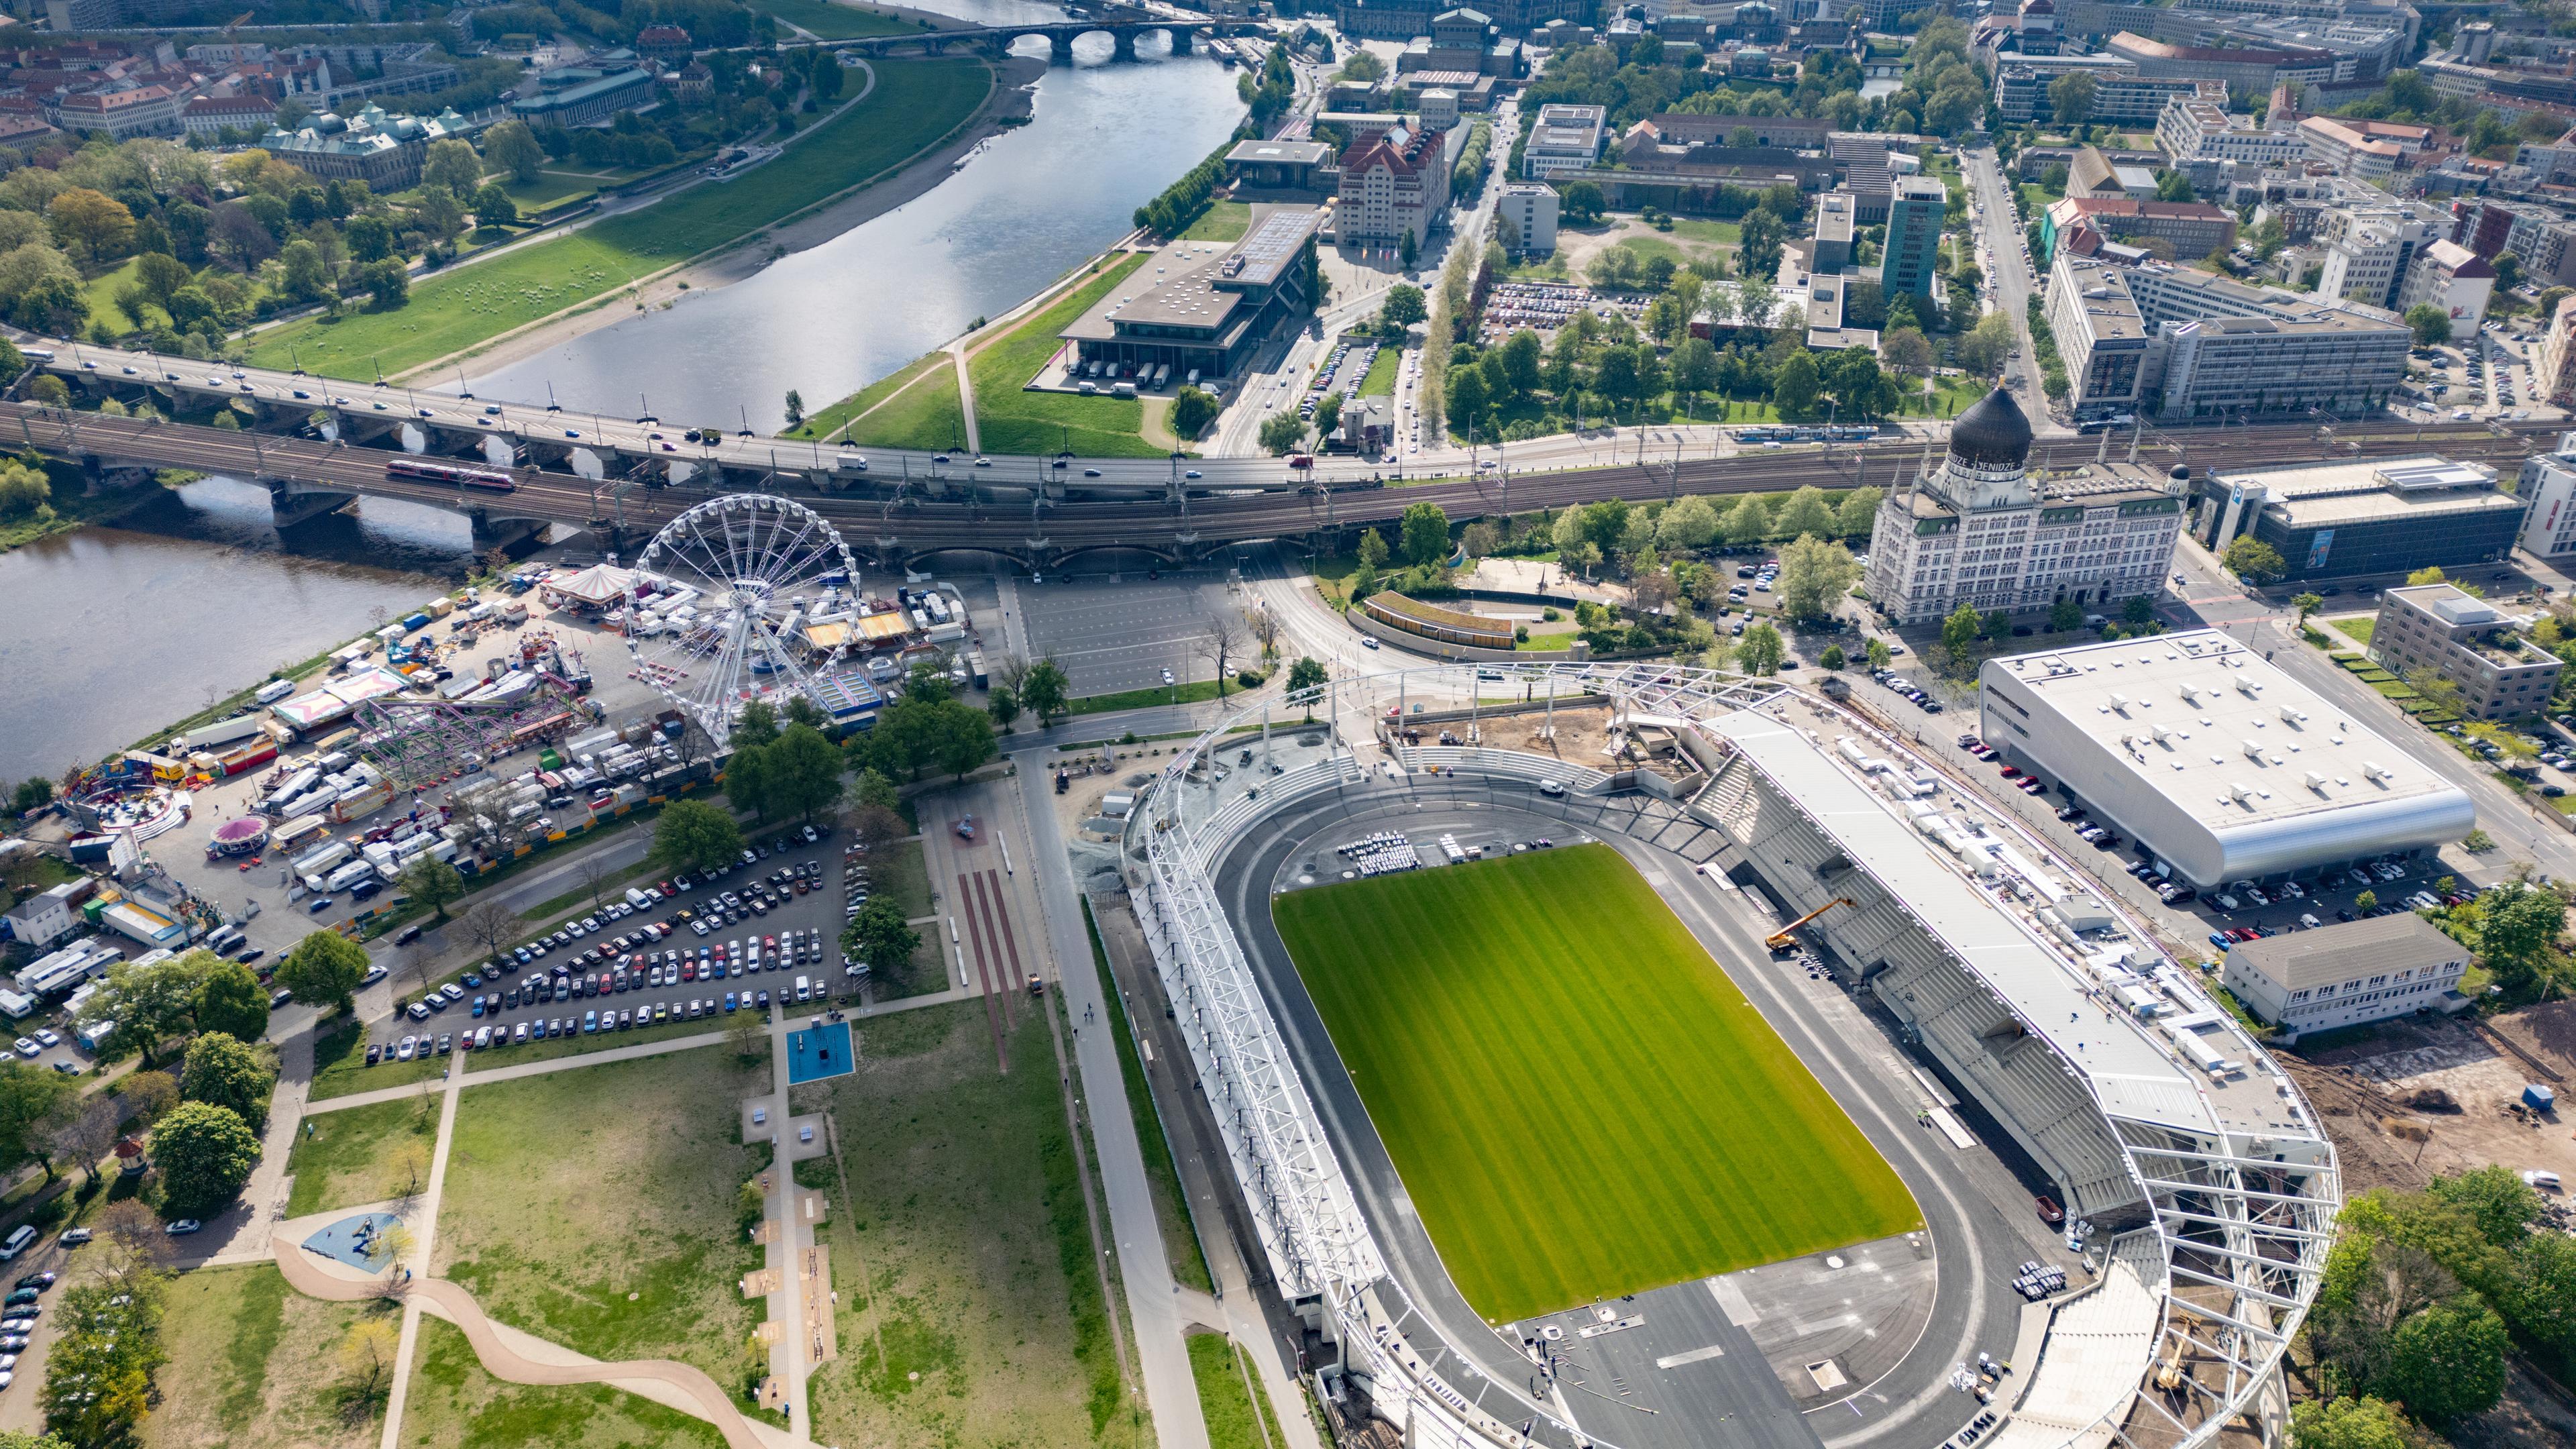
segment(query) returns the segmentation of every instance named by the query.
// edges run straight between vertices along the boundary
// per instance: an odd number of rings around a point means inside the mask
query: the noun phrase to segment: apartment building
[[[2134,414],[2138,407],[2151,346],[2149,331],[2121,276],[2122,268],[2064,249],[2057,251],[2047,303],[2050,327],[2070,381],[2069,405],[2080,420]]]
[[[1517,240],[1516,250],[1523,255],[1547,255],[1555,250],[1560,204],[1559,195],[1553,187],[1537,183],[1517,182],[1503,186],[1498,199],[1498,215],[1511,223],[1511,233]]]
[[[1928,297],[1935,272],[1948,198],[1946,186],[1935,178],[1917,176],[1898,178],[1893,185],[1886,228],[1881,269],[1881,285],[1886,294],[1906,293]]]
[[[2549,208],[2529,203],[2484,197],[2464,198],[2454,204],[2450,239],[2462,244],[2481,259],[2491,262],[2504,253],[2514,254],[2525,279],[2543,286],[2576,280],[2576,226]]]
[[[2516,493],[2530,504],[2515,546],[2548,559],[2576,552],[2576,433],[2562,434],[2554,452],[2525,460]]]
[[[2440,237],[2435,220],[2401,206],[2385,205],[2373,207],[2337,207],[2321,216],[2314,240],[2326,250],[2317,292],[2376,307],[2393,308],[2417,254]]]
[[[1993,99],[2007,122],[2018,124],[2053,118],[2055,109],[2047,89],[2062,76],[2079,73],[2091,75],[2097,89],[2089,117],[2096,123],[2143,126],[2156,124],[2171,100],[2202,95],[2200,83],[2191,77],[2148,75],[2133,61],[2116,55],[2025,55],[2009,53],[1999,57],[1994,74]]]
[[[2410,158],[2423,150],[2430,137],[2429,128],[2311,115],[2300,120],[2297,131],[2311,159],[2331,168],[2336,174],[2367,181],[2381,180],[2410,163]]]
[[[2394,306],[2402,314],[2419,305],[2430,305],[2445,311],[2450,317],[2452,338],[2474,337],[2482,322],[2496,282],[2495,270],[2463,246],[2448,240],[2434,240],[2416,254]]]
[[[2461,709],[2468,717],[2488,720],[2524,717],[2545,711],[2564,665],[2557,657],[2522,639],[2516,631],[2528,622],[2446,582],[2385,590],[2369,644],[2382,667],[2401,676],[2412,670],[2426,669],[2459,688]]]
[[[1342,163],[1336,229],[1339,242],[1396,244],[1407,235],[1419,247],[1446,210],[1449,193],[1449,161],[1442,133],[1398,127],[1346,155]]]
[[[2042,245],[2046,256],[2053,256],[2064,238],[2080,229],[2089,229],[2104,239],[2134,245],[2157,240],[2170,250],[2169,260],[2191,262],[2234,246],[2238,225],[2233,214],[2205,203],[2141,201],[2116,198],[2066,198],[2050,205],[2042,215]]]

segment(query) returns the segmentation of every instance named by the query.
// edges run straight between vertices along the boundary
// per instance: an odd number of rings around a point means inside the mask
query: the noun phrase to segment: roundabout
[[[2148,1136],[2131,1085],[2104,1077],[2077,1118],[2036,1122],[2020,1076],[2039,1064],[2082,1082],[2106,1041],[2045,1055],[2039,1019],[2013,1020],[2004,1083],[1952,1050],[1948,1022],[1924,1018],[1883,926],[1912,924],[1941,946],[1961,882],[1910,879],[1912,837],[1892,810],[1871,844],[1816,869],[1867,874],[1881,890],[1788,958],[1762,946],[1783,915],[1809,908],[1768,847],[1781,772],[1837,766],[1824,731],[1865,728],[1779,686],[1652,667],[1563,666],[1507,670],[1506,690],[1461,668],[1335,682],[1317,710],[1340,730],[1272,731],[1248,717],[1220,725],[1169,764],[1130,824],[1126,864],[1155,957],[1285,1300],[1300,1314],[1324,1381],[1429,1445],[1859,1445],[2204,1443],[2224,1428],[2278,1426],[2278,1351],[2312,1296],[2338,1194],[2323,1138],[2283,1145],[2293,1167],[2256,1180],[2219,1142]],[[1802,1241],[1782,1258],[1718,1261],[1492,1320],[1469,1302],[1492,1294],[1435,1204],[1445,1187],[1406,1112],[1369,1096],[1386,1069],[1348,1055],[1353,1017],[1319,1001],[1276,920],[1285,894],[1378,889],[1361,874],[1500,870],[1593,843],[1632,871],[1920,1208],[1919,1226],[1878,1236]],[[1529,1251],[1546,1253],[1555,1235],[1621,1234],[1622,1176],[1687,1175],[1731,1151],[1723,1130],[1560,1184]],[[2278,1072],[2264,1060],[2260,1082],[2160,1100],[2156,1112],[2232,1134]],[[1587,1075],[1652,1072],[1652,1063],[1570,1045],[1563,1071],[1536,1070],[1508,1090],[1535,1110]],[[1972,948],[1950,962],[1958,986],[2018,1002],[2027,988],[2082,995],[2070,968],[2009,980]],[[1554,755],[1550,740],[1588,711],[1629,747],[1603,770]],[[2048,1191],[2081,1214],[2061,1241],[2027,1206]],[[2119,1049],[2194,1088],[2141,1031]],[[1638,936],[1634,906],[1587,923],[1614,943]],[[1438,724],[1471,745],[1409,746],[1389,716],[1436,736]],[[2066,1288],[2027,1305],[2014,1280],[2062,1272]],[[1553,901],[1557,921],[1584,919],[1579,899]],[[1666,755],[1657,766],[1633,747],[1651,738]],[[1780,737],[1813,760],[1774,759]]]

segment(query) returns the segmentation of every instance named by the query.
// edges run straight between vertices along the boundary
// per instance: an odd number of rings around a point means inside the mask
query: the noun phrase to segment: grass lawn
[[[130,258],[118,266],[84,283],[80,291],[89,317],[121,332],[131,325],[113,303],[114,294],[134,278],[140,258]],[[141,320],[148,325],[162,325],[168,322],[167,314],[157,306],[144,304],[145,317]]]
[[[802,134],[785,158],[724,185],[699,185],[653,205],[497,258],[414,283],[408,304],[396,310],[354,312],[335,322],[312,318],[262,333],[251,357],[260,365],[283,365],[292,347],[307,368],[331,376],[368,377],[376,364],[393,373],[472,347],[503,332],[620,288],[634,279],[729,243],[901,165],[970,117],[992,89],[993,71],[980,60],[878,61],[878,89],[865,101]]]
[[[1280,931],[1445,1264],[1470,1305],[1501,1322],[1913,1229],[1921,1215],[1895,1174],[1645,882],[1608,846],[1592,845],[1288,893],[1273,904]],[[1580,900],[1581,917],[1534,905]]]
[[[921,842],[908,840],[893,847],[883,855],[869,858],[871,899],[888,898],[902,910],[907,921],[933,914],[932,892]],[[871,1000],[880,1003],[939,992],[950,984],[938,926],[918,927],[921,942],[901,972],[890,972],[871,966]]]
[[[1182,682],[1172,687],[1159,686],[1084,697],[1070,701],[1066,714],[1079,715],[1150,707],[1176,703],[1191,703],[1218,698],[1218,680]],[[1229,693],[1240,692],[1240,687],[1229,684]]]
[[[1397,347],[1381,347],[1377,352],[1361,382],[1359,392],[1361,396],[1393,396],[1405,350]]]
[[[440,1102],[432,1094],[415,1097],[307,1116],[293,1146],[288,1169],[294,1180],[288,1211],[292,1217],[387,1200],[414,1192],[426,1185]]]
[[[530,216],[591,197],[606,183],[596,177],[545,168],[534,183],[507,182],[504,188],[518,205],[523,216]]]
[[[1267,1449],[1286,1442],[1260,1379],[1244,1361],[1242,1353],[1225,1334],[1203,1333],[1189,1335],[1187,1343],[1193,1374],[1211,1449]]]
[[[1145,254],[1127,253],[1113,259],[1104,269],[976,355],[969,368],[982,450],[989,454],[1051,454],[1068,447],[1082,456],[1162,457],[1166,451],[1141,437],[1142,407],[1140,400],[1022,391],[1061,344],[1056,334],[1149,259]]]
[[[462,1331],[441,1319],[424,1316],[419,1329],[418,1356],[402,1422],[403,1449],[711,1449],[723,1449],[724,1437],[710,1424],[672,1409],[599,1385],[555,1387],[517,1386],[495,1379],[483,1369]]]
[[[346,1400],[335,1354],[354,1323],[380,1314],[398,1322],[400,1309],[385,1304],[325,1302],[294,1293],[274,1265],[200,1269],[177,1276],[167,1286],[162,1342],[170,1357],[155,1377],[159,1400],[141,1426],[141,1443],[149,1449],[177,1449],[220,1444],[232,1449],[372,1449],[381,1435],[382,1400],[360,1407]]]
[[[1732,248],[1741,245],[1741,226],[1734,222],[1689,218],[1674,218],[1672,235],[1693,241]]]
[[[349,1019],[315,1038],[316,1068],[307,1100],[318,1101],[361,1092],[404,1085],[438,1077],[440,1064],[436,1058],[415,1058],[412,1062],[384,1061],[372,1069],[364,1065],[365,1032],[362,1024]],[[415,1027],[405,1023],[405,1032],[436,1027],[445,1017],[437,1015]],[[395,1032],[397,1042],[404,1031]]]
[[[828,40],[853,39],[915,32],[922,27],[881,12],[817,0],[747,0],[748,7]],[[855,83],[856,76],[845,78]]]
[[[1931,416],[1950,417],[1979,400],[1992,390],[1990,382],[1975,377],[1937,374],[1931,378],[1932,390],[1928,396]],[[1923,401],[1925,395],[1918,392],[1908,397],[1909,405]]]
[[[1152,1186],[1166,1255],[1178,1280],[1202,1291],[1213,1291],[1212,1279],[1192,1223],[1191,1214],[1124,1006],[1111,1014],[1110,1021],[1121,1065],[1124,1086],[1149,1181]],[[1105,1001],[1124,1002],[1112,976],[1088,900],[1083,906],[1095,967]]]
[[[1248,230],[1251,206],[1247,203],[1220,201],[1212,204],[1207,212],[1183,232],[1180,239],[1228,242],[1240,240]]]
[[[757,1085],[727,1050],[692,1051],[496,1083],[475,1090],[458,1116],[442,1199],[437,1271],[470,1289],[493,1317],[605,1360],[664,1356],[694,1363],[728,1386],[743,1384],[760,1307],[742,1299],[737,1280],[762,1262],[736,1222],[736,1193],[769,1159],[739,1142],[738,1099]]]
[[[965,437],[962,406],[952,359],[944,352],[933,352],[849,397],[809,416],[803,425],[781,436],[798,439],[839,439],[847,427],[849,440],[856,444],[904,448],[961,448]],[[898,393],[902,396],[887,406],[878,406]],[[934,374],[915,384],[926,373]]]
[[[2345,635],[2366,648],[2370,644],[2375,626],[2375,615],[2362,615],[2328,621],[2335,630]]]
[[[814,1438],[828,1444],[1149,1446],[1152,1426],[1133,1419],[1112,1346],[1047,1025],[1024,1013],[1007,1042],[1010,1073],[999,1075],[983,1005],[969,1001],[857,1023],[859,1072],[799,1090],[798,1099],[830,1102],[840,1145],[830,1219],[823,1229],[839,1290],[839,1356],[810,1380]]]

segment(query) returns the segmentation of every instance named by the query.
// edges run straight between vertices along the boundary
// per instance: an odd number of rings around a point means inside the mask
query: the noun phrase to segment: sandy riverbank
[[[427,381],[449,374],[461,358],[472,358],[477,372],[502,369],[630,317],[637,311],[670,306],[691,293],[708,292],[751,277],[769,265],[779,248],[790,254],[815,247],[922,196],[953,175],[956,161],[1006,128],[1004,121],[1031,116],[1036,83],[1048,67],[1044,59],[1010,57],[994,63],[996,83],[980,110],[947,144],[921,155],[897,173],[783,225],[766,228],[719,250],[656,276],[625,298],[530,325],[459,354],[425,363],[396,378]],[[795,164],[794,148],[770,165]]]

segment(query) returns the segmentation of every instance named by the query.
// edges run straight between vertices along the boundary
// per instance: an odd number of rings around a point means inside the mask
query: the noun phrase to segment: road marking
[[[1715,1359],[1724,1356],[1723,1346],[1712,1345],[1702,1348],[1657,1358],[1654,1365],[1659,1369],[1668,1369]]]
[[[1713,1297],[1733,1324],[1742,1328],[1749,1328],[1761,1322],[1760,1314],[1752,1305],[1740,1286],[1723,1277],[1714,1277],[1704,1280]]]

